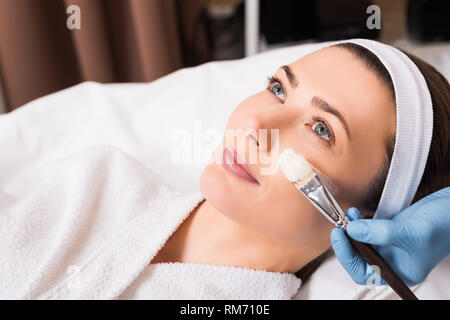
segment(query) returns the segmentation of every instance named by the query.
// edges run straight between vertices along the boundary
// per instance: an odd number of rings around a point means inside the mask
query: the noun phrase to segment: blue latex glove
[[[423,198],[391,219],[360,219],[360,212],[354,207],[347,210],[346,214],[350,221],[347,227],[347,233],[355,240],[371,244],[403,281],[410,287],[423,281],[431,271],[435,267],[450,254],[450,186]],[[373,270],[353,248],[342,230],[338,228],[334,228],[331,233],[331,243],[338,260],[356,283],[361,284],[368,284],[369,277],[373,274]],[[381,279],[381,284],[387,284]]]

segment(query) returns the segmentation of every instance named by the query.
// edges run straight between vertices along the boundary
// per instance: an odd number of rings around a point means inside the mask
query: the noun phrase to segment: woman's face
[[[314,166],[329,177],[339,189],[336,198],[344,210],[357,205],[367,185],[376,175],[383,163],[385,155],[385,139],[396,132],[394,103],[387,87],[350,52],[343,48],[331,47],[310,54],[293,63],[279,69],[266,89],[244,100],[231,114],[222,143],[216,151],[211,162],[205,168],[200,179],[200,188],[206,199],[218,210],[231,219],[277,242],[302,245],[321,245],[324,251],[329,245],[329,233],[333,226],[296,189],[284,176],[280,170],[268,170],[275,167],[280,153],[286,148],[291,148],[303,156]],[[239,177],[231,173],[222,165],[224,146],[238,151],[257,183]],[[263,136],[261,129],[266,129],[267,139]],[[274,128],[278,130],[278,138],[272,133]],[[237,136],[230,139],[230,131]],[[252,158],[257,153],[257,159]]]

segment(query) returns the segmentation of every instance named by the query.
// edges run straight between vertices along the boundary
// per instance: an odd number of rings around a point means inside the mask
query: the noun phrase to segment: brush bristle
[[[313,178],[318,174],[312,170],[311,174],[310,174],[304,178],[300,180],[297,180],[294,184],[298,189],[303,187]]]

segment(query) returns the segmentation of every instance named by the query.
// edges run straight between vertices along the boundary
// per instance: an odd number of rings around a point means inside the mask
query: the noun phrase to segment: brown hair
[[[430,149],[422,178],[412,202],[416,202],[427,195],[450,185],[450,85],[446,78],[432,66],[412,54],[400,49],[404,53],[413,61],[425,78],[431,96],[433,108],[433,134]],[[395,136],[386,138],[385,147],[385,160],[381,169],[365,190],[358,208],[362,212],[370,212],[371,214],[365,217],[371,217],[376,210],[385,184],[394,148]],[[333,46],[347,49],[357,57],[385,83],[389,89],[395,104],[395,93],[393,83],[389,73],[377,56],[365,48],[353,43],[342,43]],[[326,258],[333,254],[331,248],[295,273],[304,283]]]

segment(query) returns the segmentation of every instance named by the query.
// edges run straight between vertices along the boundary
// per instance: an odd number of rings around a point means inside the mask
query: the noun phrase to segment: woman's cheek
[[[305,244],[316,241],[319,236],[320,235],[327,231],[329,222],[325,219],[322,216],[306,199],[300,199],[300,201],[296,202],[292,205],[282,209],[286,216],[284,230],[287,232],[286,237],[299,244]],[[299,197],[303,197],[299,192]]]
[[[327,230],[323,226],[327,224],[327,220],[324,221],[320,214],[298,190],[289,182],[284,177],[281,172],[266,179],[266,188],[259,194],[256,202],[254,208],[258,207],[259,212],[253,211],[251,215],[255,219],[252,223],[254,228],[271,238],[285,243],[294,244],[305,244],[316,240],[318,233],[322,233]]]

